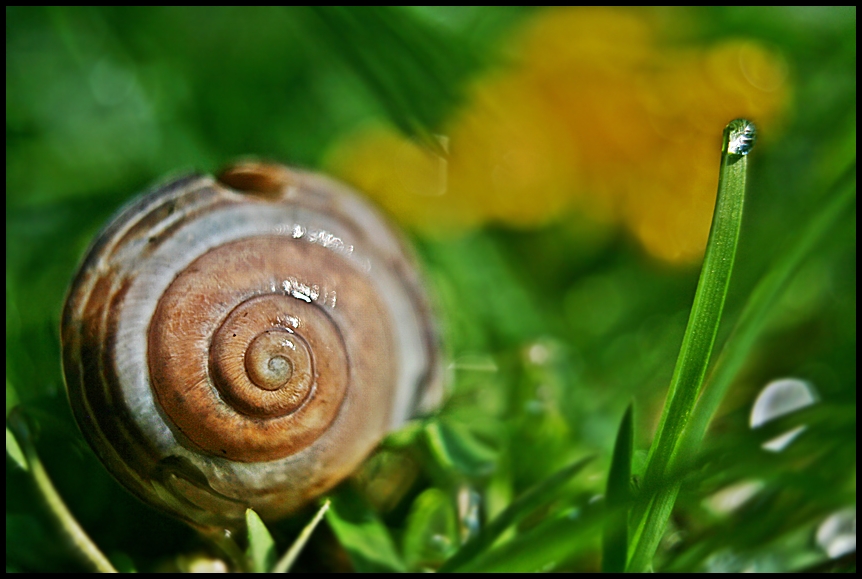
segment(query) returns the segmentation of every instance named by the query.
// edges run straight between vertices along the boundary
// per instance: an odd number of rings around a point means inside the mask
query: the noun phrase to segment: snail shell
[[[272,519],[294,511],[350,474],[388,431],[397,427],[419,410],[431,408],[439,397],[437,337],[419,276],[399,237],[377,213],[344,186],[318,175],[275,165],[244,163],[225,170],[218,179],[198,175],[181,178],[156,188],[121,211],[93,243],[71,287],[62,318],[63,364],[71,406],[85,437],[114,476],[141,499],[201,527],[238,525],[247,506]]]

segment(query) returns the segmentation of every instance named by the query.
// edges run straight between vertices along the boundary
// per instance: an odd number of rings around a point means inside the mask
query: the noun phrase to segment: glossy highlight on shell
[[[93,243],[70,289],[62,321],[63,361],[70,402],[83,434],[113,475],[143,500],[199,526],[232,526],[249,506],[271,519],[296,510],[349,475],[386,433],[421,410],[433,407],[439,397],[437,336],[419,274],[401,239],[374,210],[346,187],[321,176],[276,165],[244,163],[225,170],[218,179],[194,174],[162,185],[123,209]]]

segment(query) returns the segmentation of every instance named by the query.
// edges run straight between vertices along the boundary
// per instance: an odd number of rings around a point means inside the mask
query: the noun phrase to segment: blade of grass
[[[20,468],[25,471],[29,470],[29,466],[22,450],[13,433],[6,426],[6,449],[7,453]]]
[[[856,159],[851,164],[832,186],[822,207],[814,217],[795,238],[788,248],[757,283],[728,339],[725,343],[708,378],[685,435],[680,455],[693,456],[702,441],[709,424],[732,381],[739,371],[764,327],[772,309],[793,275],[819,242],[826,238],[840,218],[847,214],[856,197]]]
[[[520,521],[538,508],[553,500],[569,481],[580,472],[594,457],[586,457],[559,471],[524,493],[504,510],[477,535],[468,541],[440,568],[438,572],[448,572],[460,569],[491,546],[506,529]]]
[[[330,501],[326,500],[309,523],[303,529],[297,538],[288,550],[272,569],[272,573],[284,573],[288,572],[306,544],[314,531],[330,507]]]
[[[664,482],[676,457],[677,445],[686,427],[701,389],[715,340],[729,285],[737,248],[743,212],[748,153],[753,143],[753,124],[738,118],[728,124],[724,131],[716,204],[702,268],[694,300],[657,434],[650,450],[644,480],[644,490],[635,511],[635,525],[627,571],[644,571],[648,569],[663,533],[679,488],[679,482]]]
[[[246,517],[248,544],[246,554],[249,564],[251,572],[260,573],[268,572],[272,567],[275,560],[275,543],[269,531],[259,516],[252,508],[246,509]]]
[[[458,514],[451,493],[435,487],[431,487],[422,492],[413,502],[406,520],[406,525],[402,538],[402,551],[409,571],[422,571],[439,568],[460,546]]]
[[[457,472],[470,477],[478,477],[487,476],[493,472],[496,462],[496,453],[484,443],[479,440],[462,424],[442,419],[429,421],[425,429],[425,439],[432,456],[448,471],[453,473]]]
[[[610,517],[606,520],[603,536],[602,572],[622,573],[625,569],[628,546],[627,519],[629,502],[631,498],[630,487],[633,444],[633,405],[629,404],[620,424],[614,448],[608,479],[606,495],[606,506]]]
[[[680,489],[680,482],[676,480],[671,480],[655,488],[655,493],[645,493],[649,501],[645,512],[632,533],[633,538],[630,548],[630,557],[627,566],[627,572],[644,572],[650,570],[651,563],[662,537]]]
[[[210,542],[212,546],[220,552],[236,572],[249,572],[249,559],[246,554],[240,547],[232,533],[226,529],[214,527],[199,528],[198,531],[204,539]]]
[[[698,450],[711,420],[731,383],[766,323],[769,313],[793,274],[818,243],[828,235],[840,217],[847,214],[848,209],[855,200],[855,160],[838,179],[827,196],[828,200],[790,246],[756,285],[728,339],[725,343],[708,378],[682,438],[677,444],[676,456],[691,459]],[[659,486],[647,510],[647,516],[641,519],[637,533],[641,534],[647,530],[666,523],[679,490],[679,485],[675,483]]]
[[[342,546],[347,552],[356,572],[406,572],[406,566],[396,548],[388,528],[375,512],[366,504],[358,493],[350,487],[345,485],[338,489],[337,493],[331,495],[331,506],[325,514],[325,518]]]
[[[69,541],[82,561],[95,572],[116,573],[116,569],[83,529],[63,501],[50,479],[41,461],[31,440],[29,428],[20,412],[13,410],[9,416],[9,424],[27,465],[26,469],[32,477],[38,491],[63,534]],[[9,431],[7,428],[7,439]]]
[[[594,545],[599,528],[605,519],[604,512],[600,505],[593,505],[543,523],[521,535],[482,553],[459,569],[462,572],[494,572],[503,573],[549,571],[570,560],[584,550]]]

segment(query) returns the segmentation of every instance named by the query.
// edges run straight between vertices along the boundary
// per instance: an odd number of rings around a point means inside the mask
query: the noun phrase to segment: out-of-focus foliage
[[[114,210],[149,184],[183,169],[214,171],[237,156],[252,155],[340,173],[367,189],[413,237],[441,316],[449,358],[450,395],[441,413],[392,436],[343,489],[293,568],[297,570],[437,569],[520,499],[589,454],[598,457],[465,564],[465,569],[600,569],[602,508],[614,439],[626,406],[634,400],[633,493],[659,416],[689,310],[714,198],[721,130],[729,119],[750,114],[759,123],[760,139],[752,155],[744,223],[718,348],[756,284],[829,201],[831,186],[856,165],[856,8],[735,8],[636,10],[526,9],[6,8],[6,112],[6,408],[20,406],[30,421],[44,465],[75,516],[116,565],[143,571],[186,569],[215,555],[190,530],[142,506],[107,475],[78,432],[65,399],[59,360],[58,319],[67,285],[87,244]],[[729,389],[696,467],[686,478],[653,567],[667,571],[846,569],[850,542],[855,546],[856,267],[854,202],[770,304],[766,324]],[[7,457],[6,489],[7,570],[66,571],[78,565],[19,464]],[[815,392],[813,405],[750,428],[752,407],[768,382],[797,377]],[[310,511],[269,527],[280,555],[314,514]],[[804,424],[805,429],[777,452],[762,445]]]
[[[787,64],[778,53],[751,39],[727,39],[704,45],[678,34],[690,23],[684,15],[604,8],[588,9],[565,8],[541,11],[528,20],[508,43],[501,62],[471,83],[468,102],[441,126],[442,154],[382,126],[365,127],[339,145],[331,160],[336,172],[369,193],[400,220],[433,236],[491,221],[522,227],[543,224],[576,205],[597,220],[625,223],[650,253],[669,261],[690,261],[700,256],[705,245],[716,191],[719,144],[715,128],[738,116],[752,119],[765,135],[774,135],[790,91]]]

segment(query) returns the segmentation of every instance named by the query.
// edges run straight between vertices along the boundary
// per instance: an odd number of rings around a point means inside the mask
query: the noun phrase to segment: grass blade
[[[254,510],[250,508],[246,510],[246,517],[248,540],[248,547],[246,553],[247,558],[252,572],[260,573],[269,572],[272,567],[275,560],[275,543],[269,531],[259,516]]]
[[[684,440],[683,456],[691,456],[697,450],[713,417],[731,382],[741,368],[748,354],[766,323],[772,308],[798,268],[819,242],[827,236],[841,217],[847,214],[856,197],[856,165],[855,160],[836,182],[826,197],[827,201],[822,208],[794,240],[788,249],[758,282],[745,305],[739,319],[719,355],[698,402]]]
[[[358,493],[348,486],[344,486],[331,497],[331,507],[325,514],[326,519],[342,546],[347,552],[354,567],[357,572],[406,572],[406,566],[397,551],[388,528],[372,509],[366,505]]]
[[[76,551],[82,561],[95,571],[105,573],[117,573],[116,569],[80,525],[68,508],[51,481],[37,453],[30,436],[30,431],[23,417],[16,409],[9,415],[9,424],[12,428],[12,432],[25,461],[38,491],[50,512],[55,518],[61,531]],[[9,430],[7,427],[7,449]]]
[[[644,479],[644,490],[635,515],[636,527],[631,547],[631,556],[627,569],[631,571],[644,571],[648,569],[665,527],[678,491],[678,483],[660,484],[668,475],[680,441],[695,405],[702,386],[718,329],[729,285],[738,243],[743,211],[748,154],[754,141],[754,127],[748,121],[737,119],[728,124],[724,131],[717,198],[703,264],[693,304],[657,434],[651,447]]]
[[[274,573],[284,573],[288,572],[306,544],[314,531],[330,507],[330,501],[326,500],[309,523],[303,529],[295,541],[281,559],[277,562],[272,571]]]
[[[6,452],[21,469],[25,471],[29,470],[29,466],[22,450],[15,437],[8,427],[6,427]]]
[[[570,560],[583,550],[595,544],[595,538],[604,519],[604,512],[598,504],[546,522],[517,537],[481,554],[458,570],[465,572],[499,572],[503,573],[549,571]]]
[[[422,492],[412,503],[402,538],[402,549],[405,561],[410,571],[424,571],[439,568],[460,546],[458,516],[451,495],[441,489],[432,487]]]
[[[632,454],[633,450],[633,407],[631,403],[627,408],[619,427],[612,458],[608,479],[606,495],[606,505],[609,515],[603,534],[602,572],[612,572],[619,573],[625,570],[628,547],[628,533],[627,524],[628,504],[631,498],[630,487]]]
[[[440,419],[429,422],[425,429],[425,436],[428,448],[436,460],[449,472],[457,472],[469,477],[481,477],[490,475],[494,470],[496,463],[496,453],[485,444],[476,438],[463,424]]]
[[[440,568],[440,572],[459,570],[478,555],[488,549],[506,529],[520,521],[538,508],[553,500],[561,489],[591,461],[593,457],[586,457],[559,471],[524,493],[514,501],[477,535],[464,544],[459,551]]]

